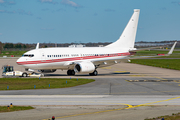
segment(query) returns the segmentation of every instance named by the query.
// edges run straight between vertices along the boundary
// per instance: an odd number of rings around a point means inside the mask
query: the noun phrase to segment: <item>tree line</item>
[[[23,48],[27,48],[28,47],[24,44],[18,44],[20,43],[16,44],[10,43],[4,43],[6,44],[2,47],[5,48],[21,48],[19,49]]]
[[[36,45],[35,43],[31,44],[15,43],[2,43],[0,40],[0,54],[2,50],[11,50],[9,49],[18,50],[22,50],[20,49],[27,50],[33,49],[37,46]],[[53,47],[67,47],[74,44],[78,44],[77,43],[73,43],[73,42],[71,43],[40,43],[40,48]],[[102,43],[104,42],[93,43],[89,42],[90,43],[78,43],[84,45],[87,47],[98,47],[100,45],[105,46],[111,43],[112,42],[106,42]],[[147,42],[143,41],[137,42],[135,43],[168,43],[176,41],[174,40],[170,41],[163,41]],[[176,46],[176,47],[180,47],[180,42],[179,40]],[[137,47],[136,45],[135,47]]]

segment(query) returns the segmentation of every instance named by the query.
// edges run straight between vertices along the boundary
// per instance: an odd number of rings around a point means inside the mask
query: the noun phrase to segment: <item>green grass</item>
[[[151,51],[147,50],[143,50],[145,51],[139,51],[134,55],[137,56],[154,56],[158,54],[166,54],[169,52],[167,51],[163,51],[159,50],[161,51],[155,50],[149,50]],[[160,58],[180,58],[180,51],[173,51],[173,54],[169,56],[160,56]]]
[[[180,70],[180,59],[135,59],[131,60],[131,63],[133,63],[145,65],[158,67],[172,69],[176,70]]]
[[[166,115],[167,116],[162,116],[154,118],[148,118],[144,120],[162,120],[160,119],[164,118],[164,120],[180,120],[180,113],[174,114],[173,112],[172,116]]]
[[[7,90],[7,85],[8,87],[9,85],[9,89],[8,90],[19,90],[30,89],[34,89],[34,86],[36,86],[35,90],[36,89],[46,89],[57,88],[61,88],[72,87],[85,84],[95,81],[96,80],[90,79],[71,79],[55,78],[40,78],[42,79],[36,78],[0,78],[0,90]],[[67,80],[67,85],[66,83]],[[50,88],[49,86],[50,83]]]
[[[166,54],[170,51],[169,50],[165,51],[167,50],[149,50],[151,51],[147,50],[142,50],[144,51],[137,51],[137,54]],[[174,54],[180,53],[180,51],[173,51]]]
[[[9,107],[9,110],[7,106],[0,106],[0,113],[5,112],[19,111],[23,110],[27,110],[34,109],[33,107],[29,106],[17,106]]]
[[[19,57],[23,55],[26,51],[2,51],[0,55],[0,57],[5,56],[10,57],[12,55],[16,56],[14,57]]]

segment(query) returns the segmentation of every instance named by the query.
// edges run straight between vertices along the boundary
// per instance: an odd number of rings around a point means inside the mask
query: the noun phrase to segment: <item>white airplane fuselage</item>
[[[101,61],[107,61],[112,60],[116,61],[122,59],[127,59],[127,55],[128,56],[131,54],[127,51],[129,50],[123,50],[118,48],[110,49],[112,48],[100,47],[83,47],[81,48],[44,48],[32,50],[24,54],[28,56],[26,56],[22,57],[17,60],[17,64],[22,65],[26,68],[37,69],[68,69],[69,65],[68,63],[88,61],[94,62]],[[104,64],[103,67],[106,66],[111,65],[109,64]],[[33,55],[33,57],[30,56]],[[114,64],[116,63],[115,61]]]

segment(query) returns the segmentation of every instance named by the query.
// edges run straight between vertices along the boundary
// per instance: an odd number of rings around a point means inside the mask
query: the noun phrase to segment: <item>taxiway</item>
[[[23,119],[29,120],[34,119],[43,120],[48,120],[51,116],[55,116],[56,120],[61,119],[72,120],[73,119],[81,120],[85,119],[89,120],[108,119],[138,120],[142,120],[146,118],[160,116],[168,114],[177,113],[180,111],[180,76],[178,70],[173,70],[153,67],[141,65],[126,63],[122,63],[107,67],[98,69],[99,75],[97,76],[89,76],[86,74],[78,74],[75,76],[67,76],[66,71],[62,71],[58,70],[52,74],[46,74],[45,78],[46,77],[62,78],[91,78],[97,81],[84,85],[78,86],[71,88],[56,89],[36,90],[16,90],[0,91],[0,105],[7,105],[12,102],[15,105],[32,105],[37,109],[26,111],[15,112],[9,113],[0,113],[0,119],[12,119],[16,120]],[[0,59],[2,65],[9,64],[14,66],[16,70],[24,71],[25,69],[15,63],[16,59]]]

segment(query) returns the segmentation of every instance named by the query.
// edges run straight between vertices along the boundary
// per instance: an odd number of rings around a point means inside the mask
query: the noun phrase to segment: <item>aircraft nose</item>
[[[22,59],[21,57],[15,62],[19,65],[21,65]]]

